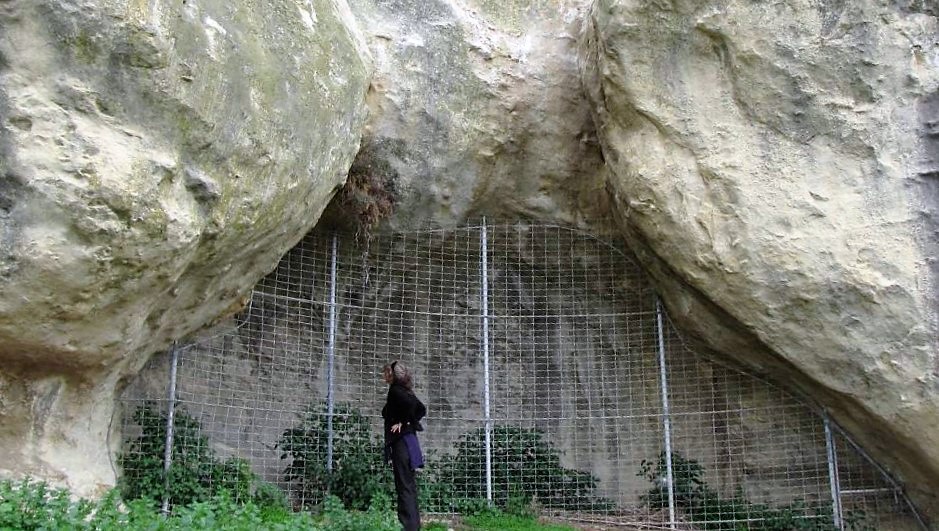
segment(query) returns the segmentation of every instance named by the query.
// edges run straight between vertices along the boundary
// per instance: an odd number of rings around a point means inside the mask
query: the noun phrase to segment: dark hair
[[[396,360],[383,366],[383,370],[389,370],[392,374],[392,382],[401,385],[409,390],[412,389],[413,381],[410,370],[403,364]]]

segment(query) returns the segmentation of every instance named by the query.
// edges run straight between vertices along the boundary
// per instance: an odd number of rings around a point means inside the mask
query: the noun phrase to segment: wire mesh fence
[[[569,228],[522,225],[482,226],[381,235],[366,242],[316,231],[307,236],[256,286],[246,309],[177,352],[175,384],[170,392],[171,355],[154,358],[123,398],[123,447],[118,459],[126,492],[176,503],[223,488],[239,496],[283,498],[295,508],[315,508],[329,491],[354,508],[364,508],[373,492],[392,490],[390,470],[382,461],[380,410],[387,390],[379,372],[384,364],[397,358],[413,369],[416,392],[429,407],[421,440],[428,458],[419,480],[422,510],[454,513],[489,504],[603,520],[607,523],[680,529],[919,529],[923,526],[899,487],[828,420],[778,386],[707,360],[685,344],[659,305],[647,279],[623,249]],[[176,416],[169,431],[168,411]]]

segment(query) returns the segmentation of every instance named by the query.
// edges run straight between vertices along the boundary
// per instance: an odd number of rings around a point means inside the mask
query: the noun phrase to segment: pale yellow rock
[[[606,193],[596,176],[602,163],[579,73],[577,39],[589,1],[579,0],[545,2],[472,0],[406,0],[400,1],[350,0],[375,59],[375,76],[369,96],[370,117],[358,163],[391,183],[397,199],[397,212],[388,225],[402,229],[424,226],[452,226],[487,215],[492,219],[538,219],[582,226],[596,226],[607,210]]]
[[[82,494],[114,482],[106,450],[115,388],[153,351],[235,309],[245,292],[316,220],[345,175],[364,135],[357,163],[384,178],[397,200],[390,227],[451,226],[476,217],[553,221],[626,236],[653,275],[673,315],[700,344],[786,382],[823,404],[933,511],[939,486],[936,273],[939,154],[939,54],[937,8],[924,1],[563,0],[555,2],[468,0],[335,1],[257,2],[62,2],[14,0],[0,3],[0,252],[0,471],[61,479]]]
[[[315,223],[335,189],[342,184],[360,141],[370,60],[347,5],[341,1],[220,2],[10,1],[0,4],[0,154],[0,283],[0,473],[29,473],[66,484],[82,495],[114,483],[107,438],[117,389],[152,353],[233,309],[258,278]]]
[[[628,1],[598,0],[586,22],[583,48],[585,83],[592,101],[620,224],[658,281],[670,308],[693,335],[720,353],[781,377],[827,406],[889,469],[907,481],[925,508],[937,511],[935,493],[939,491],[939,387],[936,310],[939,143],[935,129],[939,111],[939,30],[936,9],[917,3],[860,2]]]

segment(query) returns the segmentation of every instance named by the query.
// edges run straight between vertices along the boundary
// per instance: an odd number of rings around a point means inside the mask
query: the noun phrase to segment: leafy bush
[[[305,530],[314,529],[314,519],[309,513],[295,513],[283,508],[262,507],[250,499],[244,502],[238,502],[225,491],[221,492],[206,500],[193,502],[187,505],[175,507],[170,517],[166,519],[166,529],[177,530],[203,529],[208,530],[236,530],[253,531],[257,529]],[[145,528],[139,524],[138,520],[147,518],[148,514],[141,511],[131,511],[129,522],[131,528]]]
[[[299,486],[301,506],[310,507],[323,502],[327,493],[332,494],[352,509],[363,510],[369,507],[373,498],[393,490],[391,470],[383,461],[383,443],[381,438],[373,435],[368,420],[357,410],[346,404],[336,404],[333,415],[333,452],[332,471],[327,470],[326,461],[328,432],[327,428],[328,418],[325,403],[310,408],[299,425],[285,431],[276,446],[283,451],[282,459],[290,458],[291,462],[284,470],[284,479]]]
[[[598,480],[588,473],[561,467],[559,452],[544,438],[539,430],[507,426],[495,426],[491,435],[492,480],[493,501],[498,507],[524,513],[532,502],[551,508],[606,510],[612,503],[594,495]],[[456,455],[445,456],[434,466],[425,482],[429,494],[424,498],[430,510],[459,510],[461,504],[472,504],[473,500],[486,499],[485,457],[485,427],[464,434],[456,445]]]
[[[680,453],[672,453],[673,494],[676,506],[686,513],[696,524],[707,530],[733,531],[743,526],[747,529],[771,531],[826,531],[835,529],[832,520],[832,507],[831,503],[796,501],[786,506],[778,507],[749,501],[740,489],[733,497],[723,497],[704,481],[704,469],[697,461],[683,457]],[[642,460],[639,475],[651,481],[655,486],[640,498],[651,509],[668,508],[667,471],[666,455],[663,451],[655,462]],[[861,514],[848,514],[845,519],[848,529],[859,531],[866,528]]]
[[[98,531],[123,531],[127,529],[146,529],[166,531],[186,531],[194,529],[210,531],[254,531],[258,529],[285,531],[349,531],[356,530],[390,531],[400,529],[388,495],[377,495],[366,512],[347,511],[338,498],[331,497],[326,501],[324,513],[316,518],[308,513],[294,513],[284,508],[262,507],[251,500],[241,503],[224,491],[205,500],[175,506],[169,516],[162,515],[148,499],[138,499],[122,504],[118,490],[112,489],[99,501],[72,500],[68,492],[62,489],[51,489],[44,483],[26,479],[20,482],[0,481],[0,529],[34,531],[58,529]]]
[[[325,499],[323,506],[323,513],[319,524],[330,531],[360,531],[364,530],[377,531],[398,531],[400,527],[396,514],[392,509],[390,497],[384,493],[378,492],[372,497],[367,510],[363,512],[347,511],[339,498],[333,495],[328,495]]]
[[[68,491],[48,488],[45,483],[35,482],[28,478],[17,484],[7,480],[0,483],[0,529],[21,529],[25,530],[40,529],[52,522],[58,522],[63,527],[70,527],[81,529],[85,521],[94,510],[96,506],[82,499],[78,504],[71,501]]]
[[[171,505],[186,504],[196,501],[204,501],[226,490],[236,501],[248,501],[258,481],[246,461],[238,458],[220,459],[210,445],[198,421],[178,407],[174,414],[174,433],[172,449],[172,461],[168,473],[168,481],[164,483],[164,456],[167,414],[157,411],[154,405],[148,404],[138,408],[134,414],[134,420],[141,428],[141,434],[135,439],[127,443],[117,458],[123,472],[118,484],[124,499],[148,499],[159,504],[167,493]]]

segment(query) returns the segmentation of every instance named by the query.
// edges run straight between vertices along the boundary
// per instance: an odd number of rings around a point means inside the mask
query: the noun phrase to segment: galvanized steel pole
[[[488,246],[486,222],[485,216],[482,221],[481,236],[481,263],[482,285],[481,292],[483,340],[484,374],[484,399],[486,470],[486,491],[487,501],[491,506],[492,500],[492,491],[491,434],[492,428],[490,408],[490,395],[489,336],[488,289]]]
[[[330,274],[329,330],[328,335],[327,366],[327,439],[326,470],[332,473],[334,436],[333,427],[334,401],[334,371],[336,316],[337,252],[337,234],[332,234]]]
[[[163,473],[164,471],[164,493],[162,503],[162,511],[165,515],[169,513],[169,474],[172,463],[173,455],[174,431],[174,425],[177,379],[178,353],[177,342],[174,340],[171,350],[170,368],[168,388],[167,393],[168,397],[167,414]]]
[[[838,474],[837,455],[829,418],[827,411],[822,413],[824,426],[830,486],[832,499],[833,523],[835,529],[844,530],[843,524],[840,486],[840,480]]]
[[[674,479],[672,461],[670,414],[668,398],[668,390],[663,326],[662,305],[660,299],[656,296],[656,306],[658,337],[661,393],[662,397],[664,438],[666,459],[666,478],[668,495],[669,517],[669,528],[675,529],[676,518],[675,513],[674,486]]]

